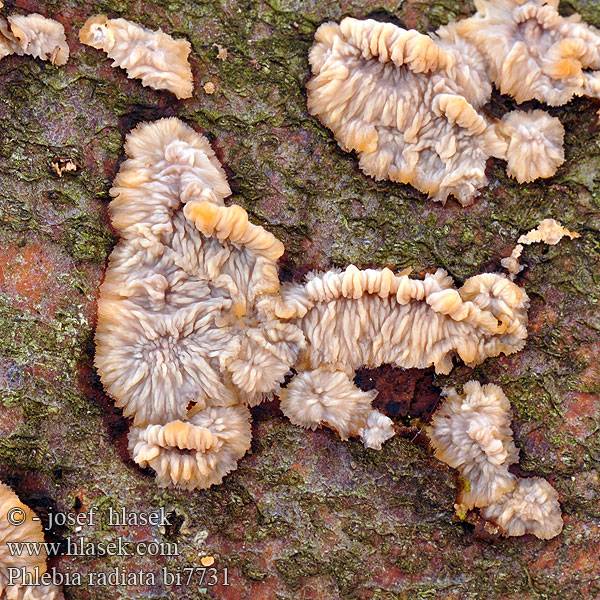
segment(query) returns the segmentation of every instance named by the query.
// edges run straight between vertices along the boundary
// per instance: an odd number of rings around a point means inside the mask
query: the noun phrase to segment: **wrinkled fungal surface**
[[[175,118],[142,124],[129,135],[125,150],[130,157],[122,166],[110,194],[115,197],[110,206],[112,224],[123,238],[112,252],[104,282],[99,291],[96,363],[103,385],[126,416],[133,416],[134,424],[161,423],[188,417],[189,412],[209,406],[230,406],[240,402],[255,403],[274,389],[287,373],[303,340],[300,330],[281,323],[264,307],[263,297],[278,293],[279,282],[274,258],[284,252],[280,242],[262,228],[251,225],[241,207],[218,207],[230,192],[226,179],[206,139]]]
[[[129,448],[135,462],[142,467],[150,466],[155,470],[158,486],[178,485],[185,489],[205,488],[215,484],[220,484],[224,475],[235,469],[237,460],[241,458],[250,447],[251,435],[249,410],[244,406],[208,407],[198,412],[185,422],[178,420],[163,425],[133,426],[129,434]]]
[[[175,94],[177,98],[188,98],[192,96],[193,88],[193,78],[188,59],[191,47],[187,40],[177,40],[159,30],[153,31],[123,19],[109,19],[103,15],[97,15],[88,19],[79,33],[80,42],[103,51],[113,60],[112,66],[122,67],[126,70],[129,78],[141,79],[143,85],[159,90],[167,90]]]
[[[456,24],[456,33],[475,45],[484,57],[487,71],[492,82],[504,94],[510,95],[519,103],[534,99],[553,106],[564,105],[576,96],[600,97],[600,30],[583,22],[580,15],[574,14],[566,18],[558,14],[559,0],[476,0],[477,15]]]
[[[279,321],[269,306],[280,288],[276,262],[284,247],[273,235],[250,223],[246,212],[238,206],[223,207],[223,198],[231,193],[225,175],[207,140],[178,119],[172,118],[138,125],[127,137],[125,150],[129,158],[121,166],[110,192],[114,199],[110,205],[111,222],[122,238],[111,254],[99,297],[95,365],[106,390],[137,428],[130,437],[130,448],[137,463],[155,465],[159,485],[180,484],[185,488],[207,487],[222,480],[250,446],[249,415],[246,408],[235,408],[236,403],[255,404],[279,387],[305,341],[299,327]],[[192,440],[173,431],[179,424]]]
[[[276,262],[285,249],[273,235],[249,222],[247,212],[237,205],[223,207],[223,197],[230,193],[225,176],[206,139],[175,118],[141,124],[128,135],[125,148],[129,159],[123,163],[112,187],[111,221],[123,238],[112,252],[99,300],[95,363],[106,390],[136,425],[128,445],[137,464],[154,466],[159,485],[180,484],[188,490],[220,483],[249,447],[248,415],[226,410],[237,404],[256,404],[276,390],[291,367],[300,372],[281,392],[282,410],[296,424],[311,428],[327,423],[344,439],[359,435],[366,446],[378,449],[394,433],[392,420],[370,407],[376,392],[363,392],[352,384],[355,368],[387,364],[407,368],[435,367],[437,372],[449,373],[454,355],[473,367],[489,357],[517,352],[525,345],[528,295],[502,274],[485,274],[472,277],[458,290],[443,269],[418,281],[386,269],[361,271],[351,264],[343,273],[334,271],[312,276],[304,286],[289,283],[280,291]],[[223,433],[216,441],[213,430]]]
[[[600,160],[595,101],[581,98],[549,111],[564,124],[566,160],[554,178],[521,185],[507,176],[501,161],[488,161],[489,185],[472,206],[426,202],[413,188],[366,177],[321,124],[307,113],[305,83],[310,77],[307,55],[320,24],[350,16],[388,20],[423,34],[474,14],[474,4],[460,0],[358,0],[307,2],[221,2],[102,0],[92,5],[82,0],[5,0],[4,15],[39,13],[62,22],[72,53],[65,68],[32,57],[11,55],[0,61],[0,248],[0,477],[43,519],[47,542],[86,538],[91,543],[129,541],[132,556],[55,556],[48,563],[62,573],[152,572],[156,585],[68,586],[68,600],[187,597],[191,600],[296,600],[319,593],[330,600],[472,600],[475,595],[490,600],[589,599],[599,595],[600,497],[598,462],[600,455],[600,340],[597,269],[600,258]],[[105,393],[93,367],[97,293],[105,273],[107,258],[118,239],[108,217],[109,190],[122,162],[124,137],[137,123],[174,115],[207,136],[227,174],[234,202],[286,246],[279,264],[282,281],[303,283],[307,273],[355,264],[360,269],[389,267],[395,273],[412,266],[411,278],[420,279],[442,266],[459,287],[472,275],[500,270],[499,259],[509,255],[517,238],[546,218],[555,218],[582,237],[553,246],[525,245],[519,282],[530,298],[527,345],[518,353],[491,358],[472,369],[458,363],[449,375],[387,367],[363,371],[356,379],[363,390],[380,389],[373,405],[391,416],[397,434],[376,451],[323,427],[312,431],[299,428],[282,415],[277,400],[252,408],[252,448],[220,485],[201,491],[157,487],[154,471],[135,464],[127,451],[129,422]],[[514,443],[520,451],[518,476],[546,478],[558,493],[565,525],[559,536],[546,542],[530,535],[488,541],[473,520],[452,521],[459,482],[456,472],[425,449],[424,421],[442,386],[460,388],[471,379],[499,384],[512,404]],[[78,30],[96,11],[191,40],[189,60],[197,82],[196,97],[183,102],[129,79],[97,50],[78,44]],[[109,527],[100,518],[92,525],[49,526],[47,512],[87,512],[95,505],[104,517],[110,508],[141,513],[165,508],[170,526]],[[197,578],[174,589],[159,577],[164,566],[169,572],[199,567],[204,556],[213,557],[221,579],[204,593]],[[566,17],[578,11],[586,22],[600,27],[598,4],[589,0],[568,0],[559,10]],[[178,543],[180,556],[147,557],[133,550],[137,543]],[[494,92],[489,109],[497,118],[516,108],[511,100]],[[51,164],[54,159],[70,159],[80,167],[59,178]],[[227,566],[230,586],[222,585]],[[201,90],[210,81],[214,94]]]
[[[464,395],[458,394],[455,388],[443,388],[445,399],[433,416],[431,426],[426,429],[436,457],[445,463],[457,469],[461,477],[456,508],[458,516],[463,518],[468,510],[478,506],[482,516],[500,527],[500,533],[505,536],[517,536],[532,534],[541,539],[550,539],[560,534],[563,524],[557,491],[545,480],[540,478],[520,479],[507,469],[517,462],[519,452],[514,443],[511,427],[512,413],[509,401],[499,386],[492,384],[483,385],[473,380],[464,384]]]
[[[489,357],[517,352],[523,348],[527,334],[526,328],[529,299],[525,292],[502,274],[484,274],[470,277],[459,290],[444,270],[440,269],[423,280],[410,279],[408,275],[395,275],[390,269],[361,271],[351,264],[344,272],[331,271],[323,274],[312,273],[305,285],[286,285],[282,288],[283,306],[275,311],[280,316],[289,319],[301,329],[308,342],[294,368],[300,372],[281,393],[281,408],[294,424],[313,429],[323,422],[336,429],[342,438],[359,435],[366,446],[379,449],[383,441],[394,435],[391,420],[370,407],[377,391],[363,392],[352,383],[358,367],[372,368],[387,364],[405,368],[426,368],[433,365],[438,373],[450,373],[454,356],[473,367]]]
[[[525,245],[541,242],[551,245],[555,245],[565,237],[575,239],[580,237],[579,233],[573,232],[562,226],[560,222],[553,219],[544,219],[536,228],[520,236],[515,247],[509,256],[501,259],[502,266],[507,269],[512,280],[513,278],[525,268],[519,263],[519,259],[523,251]]]
[[[69,47],[66,40],[64,28],[62,24],[55,20],[46,18],[39,14],[34,13],[26,15],[12,15],[5,19],[0,16],[0,59],[10,54],[27,55],[48,61],[54,65],[65,65],[69,56]]]
[[[368,175],[412,185],[442,203],[452,193],[464,204],[468,204],[479,188],[486,184],[485,164],[489,155],[501,153],[504,146],[495,133],[495,128],[477,110],[489,97],[492,90],[477,52],[469,54],[470,47],[458,48],[438,45],[428,36],[402,29],[392,24],[346,18],[340,24],[326,23],[318,29],[309,57],[313,75],[307,85],[309,110],[331,129],[344,150],[357,150],[360,158],[359,166]],[[457,81],[452,80],[450,72],[464,75]]]
[[[478,381],[470,381],[464,385],[464,395],[460,395],[454,388],[444,389],[445,399],[434,415],[431,426],[427,429],[436,457],[452,467],[457,468],[464,481],[458,500],[459,507],[463,512],[474,507],[488,506],[516,487],[516,477],[507,469],[518,460],[518,451],[514,444],[511,428],[512,414],[509,401],[498,385],[490,384],[482,386]]]
[[[41,583],[31,584],[27,580],[35,581],[48,570],[46,564],[47,554],[42,544],[38,552],[17,552],[11,549],[11,545],[28,542],[32,543],[43,544],[44,536],[40,520],[30,508],[22,503],[10,487],[0,482],[0,598],[11,600],[65,600],[61,590],[57,585]]]
[[[276,313],[298,324],[308,341],[305,352],[299,359],[299,367],[316,368],[322,365],[347,371],[352,375],[355,369],[362,366],[369,368],[389,364],[405,368],[426,368],[434,365],[436,372],[447,374],[452,368],[452,360],[455,355],[471,367],[479,364],[489,357],[517,352],[523,348],[527,334],[527,311],[529,299],[525,291],[513,283],[503,274],[487,273],[471,277],[458,289],[445,271],[440,269],[421,280],[413,279],[406,275],[396,275],[389,269],[367,269],[362,271],[351,265],[342,272],[312,273],[305,285],[289,285],[282,288],[283,306]]]
[[[600,69],[600,37],[596,29],[580,22],[578,15],[566,19],[558,15],[556,0],[478,0],[476,16],[443,26],[429,36],[388,23],[347,17],[338,24],[330,21],[318,28],[309,56],[313,76],[307,84],[309,111],[331,130],[343,149],[358,152],[360,168],[371,177],[410,184],[442,204],[452,194],[464,205],[471,203],[481,187],[487,185],[486,160],[491,156],[507,160],[507,173],[521,183],[551,177],[564,161],[563,140],[565,132],[559,120],[540,110],[510,112],[498,121],[482,108],[491,100],[492,84],[521,102],[535,98],[551,105],[563,105],[576,95],[599,96],[600,76],[593,69]]]
[[[563,526],[557,491],[545,480],[540,478],[526,478],[520,480],[513,490],[505,494],[495,503],[482,509],[482,513],[485,517],[501,526],[505,536],[520,536],[526,534],[532,534],[541,539],[550,539],[560,534]]]

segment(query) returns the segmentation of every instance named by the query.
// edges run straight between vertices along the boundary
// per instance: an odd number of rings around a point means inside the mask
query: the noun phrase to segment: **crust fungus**
[[[299,372],[281,393],[281,407],[294,423],[313,428],[325,422],[345,438],[359,435],[366,447],[377,448],[394,433],[391,420],[370,406],[377,392],[360,391],[352,381],[355,369],[388,363],[408,368],[434,365],[438,373],[449,373],[454,355],[473,366],[489,357],[520,351],[526,338],[528,296],[502,274],[475,275],[457,289],[443,269],[418,281],[389,270],[359,270],[352,265],[344,271],[313,275],[305,285],[287,284],[280,289],[276,263],[284,250],[282,243],[261,227],[249,223],[247,214],[240,206],[223,206],[223,198],[230,193],[225,176],[206,139],[173,117],[139,126],[128,135],[125,148],[128,159],[122,164],[111,191],[110,217],[122,238],[111,254],[99,301],[95,364],[107,392],[134,422],[129,445],[137,463],[155,468],[160,485],[178,484],[189,489],[218,483],[250,445],[247,405],[257,404],[278,388],[292,366]]]
[[[124,147],[129,158],[122,164],[111,191],[110,217],[122,238],[111,254],[99,301],[95,363],[106,390],[138,428],[132,432],[130,444],[137,462],[150,464],[158,471],[160,484],[177,483],[184,487],[208,486],[220,480],[250,445],[246,409],[235,405],[257,403],[277,388],[305,343],[300,328],[278,319],[271,309],[280,290],[276,262],[283,252],[283,246],[273,235],[249,222],[246,212],[239,206],[223,207],[223,198],[231,193],[225,175],[207,140],[177,119],[171,118],[138,125],[128,136]],[[178,445],[175,433],[180,426],[190,433],[206,427],[211,433],[211,443],[204,449],[200,438],[192,448]],[[223,434],[222,427],[229,418],[232,431]]]
[[[518,451],[513,442],[513,435],[510,426],[512,414],[509,402],[499,386],[492,384],[482,386],[476,381],[470,381],[464,385],[464,395],[458,394],[455,388],[445,388],[443,392],[446,397],[444,402],[434,415],[431,426],[426,428],[436,455],[441,461],[458,470],[464,481],[458,497],[458,509],[462,512],[477,507],[487,506],[514,489],[517,479],[507,468],[518,461]]]
[[[210,407],[200,411],[185,422],[178,420],[162,425],[149,425],[145,427],[132,427],[129,434],[129,448],[135,462],[143,467],[151,466],[156,472],[158,486],[179,485],[185,489],[206,488],[212,485],[221,483],[224,476],[236,468],[236,463],[250,447],[251,438],[250,417],[249,410],[243,406],[231,406],[229,407]]]
[[[39,519],[29,507],[22,503],[10,487],[0,482],[0,598],[32,600],[63,600],[63,595],[60,589],[54,585],[43,585],[9,584],[10,579],[8,570],[12,568],[19,569],[23,575],[21,579],[29,577],[37,579],[47,571],[46,564],[47,556],[44,546],[41,547],[39,553],[30,553],[24,552],[18,555],[9,551],[7,544],[15,542],[31,542],[43,544],[44,540],[42,525]],[[11,524],[7,517],[12,508],[18,510],[11,515],[19,524]]]
[[[336,430],[344,441],[351,436],[359,436],[365,446],[379,450],[383,442],[394,435],[393,424],[390,418],[371,408],[372,401],[377,395],[377,391],[364,392],[355,386],[350,376],[343,371],[333,371],[321,368],[299,373],[286,388],[280,391],[281,409],[293,424],[314,430],[319,426],[324,424]]]
[[[0,17],[0,59],[11,54],[28,55],[48,61],[55,65],[65,65],[69,56],[69,48],[67,44],[63,25],[57,21],[46,18],[39,14],[34,13],[25,16],[21,15],[12,15],[5,19]]]
[[[541,110],[526,112],[516,110],[505,115],[497,125],[496,130],[500,139],[504,140],[507,145],[506,149],[499,158],[505,158],[507,162],[507,173],[520,183],[529,182],[539,178],[547,178],[552,176],[564,161],[564,128],[558,119]]]
[[[307,84],[309,113],[319,117],[322,123],[332,130],[342,149],[358,151],[360,169],[377,180],[388,178],[399,183],[409,183],[438,201],[445,202],[448,195],[453,194],[464,204],[468,204],[475,193],[486,181],[484,170],[489,151],[483,134],[489,131],[489,125],[470,100],[470,95],[478,105],[477,97],[491,93],[482,67],[472,60],[463,61],[459,53],[438,45],[429,37],[414,31],[406,31],[390,23],[344,18],[340,24],[326,23],[317,30],[314,44],[309,55],[313,76]],[[454,85],[445,74],[459,62],[458,71],[465,74],[462,84]]]
[[[600,90],[600,31],[582,22],[578,14],[565,18],[557,12],[559,0],[475,0],[478,11],[475,16],[452,25],[457,34],[474,45],[484,58],[490,79],[502,93],[510,94],[518,103],[535,99],[553,106],[566,104],[575,96],[586,96],[599,97]]]
[[[528,300],[526,293],[501,274],[484,274],[472,277],[458,290],[446,272],[440,269],[423,280],[410,279],[407,275],[396,275],[390,270],[358,269],[352,265],[343,272],[332,271],[319,275],[314,274],[305,285],[287,285],[282,288],[282,305],[275,310],[279,317],[288,319],[302,330],[308,343],[294,367],[300,372],[281,393],[281,408],[293,423],[313,429],[323,422],[337,430],[342,438],[359,434],[366,446],[378,448],[393,432],[391,421],[370,407],[376,391],[362,392],[353,383],[354,371],[361,366],[372,368],[385,364],[408,368],[425,368],[433,365],[438,373],[449,373],[454,355],[472,367],[489,357],[520,351],[525,344]]]
[[[338,24],[330,22],[318,28],[309,56],[313,76],[307,84],[309,111],[330,128],[343,150],[358,152],[360,168],[371,177],[410,184],[441,203],[452,193],[464,206],[471,203],[479,188],[486,185],[485,166],[488,156],[507,160],[507,173],[522,183],[553,175],[564,160],[563,144],[564,130],[559,120],[540,110],[514,111],[498,121],[482,109],[490,99],[493,83],[520,102],[535,98],[553,105],[564,104],[576,95],[600,96],[600,71],[589,71],[600,68],[600,33],[579,21],[578,15],[568,18],[558,16],[556,0],[478,0],[476,16],[442,27],[430,36],[382,22],[345,18]]]
[[[107,392],[133,421],[128,443],[136,463],[156,470],[158,483],[192,489],[220,483],[251,444],[248,407],[277,391],[292,366],[298,373],[280,393],[283,412],[295,423],[312,429],[324,423],[337,430],[343,439],[358,435],[367,447],[378,449],[394,432],[392,420],[371,407],[376,391],[363,392],[353,384],[354,371],[361,366],[373,368],[386,363],[407,368],[423,368],[433,365],[438,373],[449,373],[455,355],[471,367],[494,355],[517,353],[525,343],[529,299],[525,291],[502,274],[486,273],[469,278],[459,289],[443,269],[420,280],[388,270],[349,268],[310,276],[305,284],[280,284],[276,264],[284,249],[280,241],[261,227],[252,224],[242,207],[222,203],[230,191],[223,171],[206,139],[175,118],[141,124],[128,135],[125,148],[128,159],[122,164],[111,191],[110,217],[122,238],[112,253],[100,292],[95,363]],[[502,495],[512,491],[517,481],[507,468],[518,459],[510,431],[510,405],[498,387],[472,382],[465,387],[465,398],[450,389],[447,403],[435,416],[433,440],[439,457],[458,468],[471,486],[459,499],[464,508],[501,502]]]
[[[507,269],[512,279],[525,268],[518,262],[523,250],[523,245],[529,245],[535,243],[542,242],[551,245],[556,245],[564,237],[568,237],[574,239],[581,237],[579,233],[573,232],[562,226],[560,222],[553,219],[545,219],[539,223],[538,227],[519,237],[517,243],[510,256],[501,260],[502,266]]]
[[[478,506],[483,517],[501,526],[504,536],[518,536],[531,533],[542,539],[549,539],[559,534],[562,529],[562,519],[557,493],[548,482],[540,478],[519,479],[507,469],[518,461],[518,450],[514,444],[510,424],[512,417],[510,403],[499,386],[492,384],[482,386],[476,381],[470,381],[464,385],[464,395],[459,395],[453,387],[442,390],[447,399],[434,414],[431,425],[427,429],[436,457],[450,466],[457,469],[462,477],[456,508],[459,514]]]
[[[103,15],[96,15],[88,19],[79,33],[79,37],[82,43],[103,51],[113,60],[112,66],[122,67],[127,71],[128,77],[141,79],[143,85],[159,90],[167,90],[175,94],[178,99],[191,97],[193,90],[193,78],[188,58],[192,45],[186,40],[173,38],[160,30],[154,31],[123,19],[109,19]]]
[[[546,480],[538,477],[521,479],[513,491],[507,493],[492,505],[482,509],[482,515],[487,519],[496,523],[502,528],[504,536],[518,536],[528,534],[532,534],[541,539],[549,539],[555,537],[562,531],[563,523],[557,492]]]
[[[487,158],[492,156],[509,161],[509,173],[521,182],[552,175],[563,161],[562,150],[563,129],[559,121],[540,111],[525,113],[518,111],[501,121],[491,119],[480,110],[491,96],[491,86],[479,52],[447,28],[435,39],[412,30],[406,31],[392,24],[346,18],[340,24],[328,23],[318,29],[309,57],[314,75],[307,85],[309,110],[332,130],[343,149],[359,152],[361,170],[377,179],[385,179],[410,184],[442,203],[453,193],[463,205],[470,204],[478,189],[487,183],[485,168]],[[524,158],[533,156],[535,160],[524,169],[520,168]]]

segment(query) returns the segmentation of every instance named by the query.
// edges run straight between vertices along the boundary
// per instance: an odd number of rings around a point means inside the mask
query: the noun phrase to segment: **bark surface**
[[[62,543],[51,563],[62,574],[79,572],[84,582],[65,588],[68,600],[135,598],[209,598],[247,600],[575,599],[600,597],[600,311],[600,154],[597,102],[581,99],[551,111],[566,128],[566,161],[554,178],[521,186],[506,176],[504,163],[489,161],[489,184],[472,207],[462,208],[452,199],[442,208],[407,186],[374,181],[359,172],[355,155],[342,152],[328,130],[307,114],[304,86],[309,76],[307,52],[318,24],[346,16],[386,18],[423,32],[473,12],[472,4],[458,0],[310,0],[156,0],[55,1],[5,1],[4,14],[38,12],[64,23],[72,54],[65,68],[11,55],[0,63],[0,478],[46,520],[49,512],[80,513],[98,507],[94,525],[51,526],[46,540]],[[531,298],[529,338],[524,352],[487,361],[475,370],[457,366],[450,376],[386,369],[359,373],[357,380],[366,389],[378,385],[381,405],[392,415],[400,432],[379,451],[365,450],[358,441],[341,442],[331,430],[307,432],[288,423],[274,402],[254,409],[253,448],[223,484],[207,491],[185,492],[158,489],[151,471],[142,471],[130,460],[126,447],[127,423],[105,395],[92,366],[96,302],[108,255],[116,239],[107,219],[108,189],[122,159],[124,136],[137,122],[176,115],[209,137],[230,178],[234,200],[285,243],[287,251],[281,263],[282,279],[300,281],[310,269],[347,265],[410,268],[418,275],[443,267],[459,282],[479,272],[498,269],[520,235],[551,216],[583,236],[551,247],[526,246],[519,281]],[[533,538],[491,539],[477,520],[453,521],[457,474],[433,458],[420,432],[444,385],[459,385],[472,378],[501,385],[513,405],[515,442],[521,451],[519,474],[546,477],[559,492],[565,520],[564,533],[547,543]],[[192,100],[180,101],[130,80],[101,53],[77,42],[78,28],[95,12],[128,19],[190,40],[196,89]],[[109,526],[108,509],[140,513],[166,506],[170,525]],[[68,542],[106,543],[122,537],[126,555],[68,556]],[[155,580],[100,587],[90,573],[115,573],[155,573]],[[562,3],[562,14],[581,13],[586,21],[600,28],[600,10],[594,0],[573,0]],[[197,570],[204,555],[214,556],[219,585]],[[515,107],[511,100],[496,93],[488,109],[497,116]],[[59,178],[51,164],[58,159],[71,159],[79,168]]]

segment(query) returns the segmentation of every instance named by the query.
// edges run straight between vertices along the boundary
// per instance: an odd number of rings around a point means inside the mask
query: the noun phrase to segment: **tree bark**
[[[72,52],[67,66],[55,67],[28,57],[9,56],[0,61],[0,237],[0,477],[47,521],[49,512],[77,513],[99,507],[94,525],[51,527],[46,540],[64,542],[60,555],[49,562],[62,574],[79,572],[87,582],[64,589],[68,600],[135,598],[304,599],[582,599],[600,596],[600,492],[600,316],[600,194],[597,102],[581,99],[551,111],[566,128],[566,161],[553,178],[522,186],[507,177],[502,162],[489,161],[489,184],[470,208],[450,200],[442,207],[407,186],[375,181],[359,172],[356,157],[341,150],[328,130],[307,114],[305,84],[309,76],[307,54],[317,25],[346,15],[386,17],[424,32],[473,12],[472,4],[458,0],[389,1],[205,0],[104,0],[99,2],[19,0],[7,2],[2,14],[38,12],[63,22]],[[284,242],[287,250],[281,263],[281,279],[300,281],[309,270],[343,266],[411,268],[417,276],[443,266],[459,283],[473,274],[498,269],[520,235],[552,216],[583,236],[548,248],[538,244],[524,249],[525,270],[517,279],[531,297],[527,347],[516,355],[488,360],[474,370],[458,365],[449,376],[389,369],[361,373],[357,381],[366,387],[380,384],[380,404],[391,411],[401,432],[379,451],[365,450],[358,441],[343,442],[330,430],[305,431],[288,423],[275,402],[253,409],[253,448],[222,485],[197,493],[158,489],[151,470],[142,471],[128,458],[126,421],[105,395],[93,367],[96,302],[108,255],[117,239],[107,219],[108,190],[122,160],[124,135],[138,122],[176,115],[209,137],[228,175],[235,201]],[[442,385],[460,385],[472,378],[501,385],[512,404],[520,474],[546,477],[559,492],[565,521],[564,533],[549,542],[527,537],[489,540],[479,523],[453,521],[457,474],[433,458],[420,431]],[[143,87],[99,52],[78,42],[77,32],[89,15],[97,13],[119,16],[191,41],[196,93],[187,102]],[[165,506],[171,523],[161,526],[109,526],[108,508],[140,513]],[[124,538],[132,555],[66,556],[67,541],[82,538],[94,545]],[[89,573],[111,573],[155,573],[155,582],[99,587]],[[563,15],[579,11],[587,22],[600,28],[600,11],[593,0],[563,2]],[[143,555],[139,542],[177,543],[180,556]],[[214,556],[219,585],[201,581],[201,556]],[[79,168],[59,178],[51,165],[54,159],[71,159]],[[489,110],[500,115],[514,107],[512,101],[495,93]],[[215,86],[211,95],[202,88],[209,81]]]

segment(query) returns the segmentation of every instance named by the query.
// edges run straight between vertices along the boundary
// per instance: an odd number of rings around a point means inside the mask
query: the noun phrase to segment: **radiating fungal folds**
[[[331,371],[320,367],[310,371],[299,373],[286,388],[281,390],[280,394],[282,410],[292,423],[313,430],[322,425],[326,425],[336,430],[343,440],[351,436],[359,436],[366,447],[381,449],[382,443],[394,435],[393,421],[370,406],[377,394],[376,390],[365,392],[356,387],[347,373],[340,371]]]
[[[129,443],[136,462],[155,468],[160,485],[178,484],[185,488],[206,487],[219,482],[250,446],[249,413],[244,404],[257,404],[279,387],[305,342],[301,329],[276,317],[273,307],[278,304],[279,284],[276,262],[284,247],[273,235],[250,223],[244,210],[237,206],[223,207],[223,198],[231,194],[225,175],[206,139],[175,118],[139,125],[129,134],[124,148],[129,158],[122,164],[111,191],[110,217],[122,238],[111,254],[104,282],[100,288],[95,363],[105,388],[125,414],[134,419]]]
[[[539,178],[547,178],[552,176],[564,161],[564,128],[558,119],[541,110],[526,112],[515,110],[505,115],[496,125],[496,131],[500,138],[504,138],[508,146],[499,158],[504,158],[507,162],[507,173],[521,183],[530,182]]]
[[[485,518],[498,524],[502,528],[504,536],[518,536],[526,534],[532,534],[541,539],[549,539],[555,537],[562,531],[563,523],[557,492],[547,481],[541,478],[536,477],[520,479],[514,490],[505,494],[496,502],[482,509],[481,513]]]
[[[99,298],[95,363],[106,391],[133,421],[129,446],[135,461],[156,471],[159,485],[176,484],[184,488],[207,487],[220,481],[250,446],[249,407],[279,392],[283,411],[294,423],[311,428],[324,424],[336,429],[342,438],[358,436],[367,447],[378,448],[395,432],[390,419],[370,406],[377,392],[362,392],[353,383],[355,368],[392,364],[408,368],[435,366],[438,373],[449,373],[454,356],[473,366],[490,357],[519,351],[526,341],[528,295],[504,275],[488,273],[471,277],[458,289],[443,269],[420,280],[386,270],[349,268],[310,276],[306,284],[280,284],[276,260],[285,252],[282,243],[261,227],[251,223],[242,207],[222,203],[230,191],[223,171],[206,139],[173,117],[139,125],[128,135],[125,148],[128,159],[123,163],[111,189],[110,217],[121,238],[111,255]],[[298,373],[282,391],[279,387],[292,367]]]
[[[470,366],[477,365],[489,357],[517,352],[524,347],[526,336],[528,298],[526,293],[501,274],[484,274],[471,277],[458,289],[444,270],[440,269],[421,280],[410,279],[408,275],[396,275],[390,270],[358,269],[351,264],[345,271],[314,274],[305,285],[288,284],[281,288],[282,306],[275,312],[300,328],[308,342],[295,367],[299,373],[281,392],[281,408],[294,424],[312,428],[324,423],[336,429],[342,438],[359,435],[366,445],[377,448],[393,433],[391,420],[371,408],[371,402],[376,395],[376,391],[364,392],[353,384],[355,370],[360,367],[372,368],[385,364],[408,368],[423,368],[434,366],[438,373],[450,373],[454,355]]]
[[[219,407],[205,408],[185,422],[178,420],[162,425],[151,425],[144,427],[132,427],[129,436],[129,448],[136,463],[143,467],[150,466],[156,471],[158,486],[178,484],[183,488],[189,490],[221,483],[223,476],[236,468],[236,463],[247,451],[251,442],[250,412],[245,406]]]
[[[581,22],[581,17],[576,14],[566,18],[559,15],[558,10],[559,0],[475,0],[477,12],[475,16],[451,25],[456,34],[475,46],[484,58],[489,78],[502,93],[510,95],[519,103],[535,99],[553,106],[566,104],[575,96],[599,97],[600,91],[600,30]]]
[[[313,368],[324,366],[352,373],[358,367],[372,368],[386,363],[406,368],[426,368],[434,365],[438,373],[449,373],[452,367],[452,357],[457,356],[468,365],[473,366],[492,356],[517,352],[524,346],[526,337],[527,311],[529,300],[525,291],[500,274],[488,273],[471,277],[458,289],[445,271],[440,269],[421,280],[412,279],[407,275],[396,275],[389,269],[378,270],[372,269],[360,270],[352,264],[342,272],[330,271],[323,274],[312,274],[305,285],[289,284],[282,288],[283,305],[276,310],[279,316],[290,320],[301,328],[309,342],[297,365]]]
[[[600,97],[600,73],[589,69],[600,69],[600,32],[580,22],[578,16],[563,18],[557,13],[555,0],[497,0],[493,2],[479,0],[475,17],[445,26],[430,36],[373,20],[344,19],[339,23],[325,23],[317,30],[309,58],[313,76],[307,84],[309,111],[331,130],[342,148],[358,152],[360,168],[369,176],[410,184],[437,201],[445,202],[450,194],[467,206],[487,182],[485,167],[488,156],[506,160],[508,173],[522,183],[553,175],[564,160],[563,144],[564,130],[559,120],[542,111],[514,111],[497,120],[482,109],[491,97],[492,83],[521,102],[535,98],[553,105],[564,104],[577,95]]]
[[[510,426],[512,415],[510,404],[499,386],[492,384],[481,386],[477,381],[471,381],[464,385],[464,395],[459,395],[453,387],[444,390],[445,400],[433,417],[431,426],[427,429],[436,457],[445,463],[458,470],[464,481],[458,500],[459,510],[464,512],[475,507],[489,506],[504,494],[513,490],[516,484],[516,477],[508,471],[508,467],[518,461],[518,451],[513,442],[513,435]]]
[[[79,37],[82,43],[103,51],[113,60],[112,66],[122,67],[127,71],[128,77],[141,79],[143,85],[159,90],[167,90],[175,94],[178,99],[192,97],[193,87],[193,78],[188,58],[192,47],[187,40],[175,39],[159,30],[154,31],[123,19],[109,19],[103,15],[96,15],[88,19],[79,33]]]
[[[250,407],[278,392],[282,410],[294,424],[313,429],[324,424],[336,430],[342,439],[358,436],[366,447],[377,449],[395,433],[392,420],[371,406],[377,392],[359,390],[352,381],[357,368],[390,364],[407,368],[435,367],[437,373],[449,373],[455,356],[471,367],[490,357],[518,352],[526,342],[528,295],[503,274],[485,273],[468,278],[459,288],[442,268],[420,280],[387,270],[348,268],[309,276],[306,284],[280,283],[276,263],[284,251],[283,244],[263,228],[250,223],[246,211],[238,205],[225,206],[223,200],[230,192],[223,170],[205,138],[175,118],[140,124],[127,137],[125,148],[128,158],[121,166],[110,193],[113,198],[108,211],[121,239],[111,254],[98,305],[95,363],[105,388],[132,421],[128,447],[136,464],[154,469],[159,486],[175,485],[188,490],[219,484],[251,446]],[[462,397],[454,389],[446,390],[447,401],[435,415],[429,432],[437,457],[458,469],[466,483],[459,496],[460,511],[483,506],[508,536],[528,532],[549,535],[558,525],[542,525],[546,515],[561,519],[556,495],[538,480],[519,481],[508,469],[519,457],[510,431],[511,406],[499,387],[469,382]]]
[[[519,237],[517,243],[510,256],[502,259],[501,262],[502,266],[507,269],[512,279],[525,268],[518,262],[523,250],[523,245],[529,245],[535,243],[542,242],[551,245],[556,245],[564,237],[568,237],[574,239],[581,237],[579,233],[573,232],[562,226],[560,222],[553,219],[545,219],[539,223],[538,227]]]
[[[63,600],[62,590],[55,585],[33,585],[27,584],[27,579],[31,578],[35,581],[47,571],[46,565],[47,555],[43,545],[44,539],[41,521],[29,507],[22,503],[10,487],[0,482],[0,598],[19,600]],[[19,554],[9,551],[8,543],[20,543],[18,542],[39,543],[41,547],[38,553],[23,552]],[[22,575],[15,579],[20,582],[10,584],[10,574],[9,569],[18,569]],[[9,522],[9,516],[13,523]]]
[[[0,59],[11,54],[28,55],[48,61],[55,65],[65,65],[69,56],[69,48],[67,44],[63,25],[57,21],[45,17],[36,13],[25,15],[12,15],[5,19],[0,16]]]
[[[447,400],[437,410],[427,431],[436,457],[450,466],[457,469],[462,478],[456,508],[460,515],[475,507],[482,507],[481,515],[500,526],[504,536],[517,536],[529,533],[545,540],[560,534],[562,528],[562,517],[557,493],[548,482],[540,478],[519,479],[507,469],[518,461],[518,450],[514,444],[510,425],[512,418],[510,403],[499,386],[492,384],[482,386],[476,381],[469,381],[464,386],[464,394],[460,394],[453,388],[446,388],[442,391]]]

